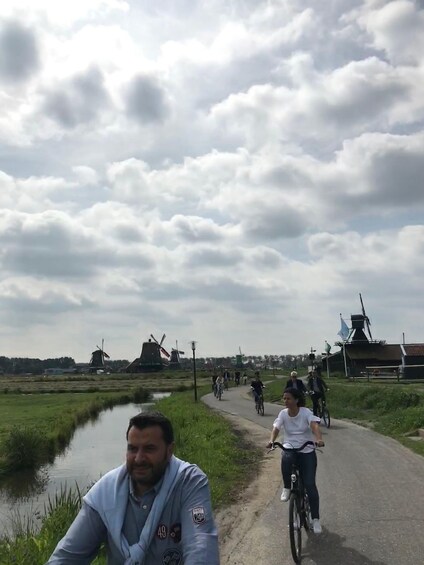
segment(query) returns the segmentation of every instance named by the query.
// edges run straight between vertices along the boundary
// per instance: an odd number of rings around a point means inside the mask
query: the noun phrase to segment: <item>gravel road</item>
[[[304,535],[304,552],[303,565],[418,565],[424,562],[424,458],[411,452],[395,441],[349,422],[334,420],[329,430],[322,429],[326,446],[323,453],[319,453],[317,481],[321,499],[322,536]],[[292,563],[288,539],[288,505],[279,501],[281,485],[279,466],[280,453],[274,452],[267,455],[264,447],[264,458],[257,478],[246,491],[240,494],[240,503],[217,514],[217,521],[220,529],[222,565],[279,565]],[[283,407],[266,403],[264,417],[256,415],[252,399],[247,395],[248,387],[240,387],[226,391],[221,402],[209,394],[202,399],[208,405],[223,412],[236,426],[247,431],[256,445],[265,445],[275,417]]]

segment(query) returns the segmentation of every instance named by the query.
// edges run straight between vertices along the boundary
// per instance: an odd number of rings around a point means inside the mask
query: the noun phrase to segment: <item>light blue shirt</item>
[[[219,565],[218,536],[212,513],[208,481],[206,476],[196,465],[190,465],[184,472],[184,476],[176,486],[163,510],[152,542],[143,565]],[[65,536],[59,543],[48,562],[49,565],[89,565],[95,558],[102,543],[106,543],[107,565],[123,565],[124,561],[120,551],[113,542],[100,515],[84,501],[82,508]],[[140,498],[135,495],[130,478],[128,477],[128,497],[123,527],[123,533],[130,545],[137,543],[156,496],[162,485],[162,480]]]

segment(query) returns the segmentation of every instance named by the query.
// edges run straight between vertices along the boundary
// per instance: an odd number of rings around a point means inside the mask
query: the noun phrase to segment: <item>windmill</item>
[[[236,368],[243,368],[243,356],[240,345],[239,347],[239,354],[236,355]]]
[[[366,342],[373,341],[370,326],[371,324],[369,318],[366,314],[361,294],[360,292],[359,295],[362,310],[362,314],[351,315],[351,324],[353,332],[351,339],[351,342]],[[369,340],[365,332],[365,325],[369,336]]]
[[[180,351],[178,348],[178,341],[176,341],[176,348],[172,348],[171,350],[171,354],[169,364],[169,368],[172,369],[181,369],[181,364],[180,355],[184,355],[184,351]]]
[[[140,357],[136,359],[125,368],[126,372],[135,373],[142,372],[155,372],[160,371],[167,365],[168,361],[162,357],[162,354],[169,359],[170,355],[162,345],[166,336],[164,333],[160,341],[160,343],[151,333],[148,341],[143,343]]]
[[[104,371],[106,368],[105,362],[105,358],[109,359],[110,357],[104,350],[104,339],[102,339],[102,345],[101,349],[97,344],[97,349],[91,353],[91,359],[89,365],[89,373],[95,373],[98,371]]]

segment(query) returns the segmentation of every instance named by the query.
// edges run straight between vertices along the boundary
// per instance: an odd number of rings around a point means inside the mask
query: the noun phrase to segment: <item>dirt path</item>
[[[258,524],[258,517],[275,497],[281,486],[280,457],[273,455],[266,456],[264,447],[264,458],[260,465],[257,476],[253,479],[251,485],[246,489],[240,492],[240,497],[237,503],[219,511],[216,515],[216,521],[219,529],[220,543],[221,565],[261,565],[261,554],[257,555],[257,549],[260,545],[260,541],[266,533]],[[223,416],[229,420],[234,428],[243,432],[246,438],[256,447],[260,445],[265,445],[269,437],[269,431],[253,422],[228,414],[222,413]]]

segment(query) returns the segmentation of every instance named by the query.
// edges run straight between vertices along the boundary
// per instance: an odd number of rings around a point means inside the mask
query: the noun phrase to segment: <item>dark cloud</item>
[[[14,82],[26,81],[38,68],[40,63],[39,56],[39,51],[35,34],[32,30],[23,26],[19,23],[15,21],[7,21],[0,25],[0,76],[7,81]]]
[[[401,148],[387,150],[385,154],[376,156],[373,165],[371,173],[370,183],[375,189],[370,195],[370,200],[376,205],[381,206],[382,199],[384,199],[385,206],[392,205],[401,206],[413,206],[424,203],[424,193],[422,183],[424,176],[424,163],[422,151],[408,151]]]
[[[145,76],[137,76],[132,81],[126,94],[126,108],[128,116],[135,119],[141,123],[151,123],[163,121],[168,112],[168,108],[164,91],[160,86],[153,78]]]
[[[87,123],[97,118],[102,109],[108,105],[109,97],[106,89],[103,83],[103,75],[97,68],[93,67],[85,72],[75,76],[73,78],[47,94],[43,109],[49,117],[64,127],[71,129],[82,123]]]
[[[309,223],[306,219],[303,213],[290,206],[285,207],[282,203],[276,203],[275,208],[263,208],[262,210],[258,207],[256,215],[245,219],[242,223],[243,229],[247,236],[257,241],[260,240],[284,238],[295,238],[300,236],[306,232],[309,227]]]
[[[50,324],[50,316],[54,316],[75,311],[82,311],[92,307],[96,304],[85,297],[74,300],[66,296],[62,296],[57,292],[48,293],[41,296],[31,296],[27,295],[21,290],[14,296],[1,297],[0,302],[0,309],[8,320],[8,324],[17,325],[24,323],[31,325],[38,323]]]

